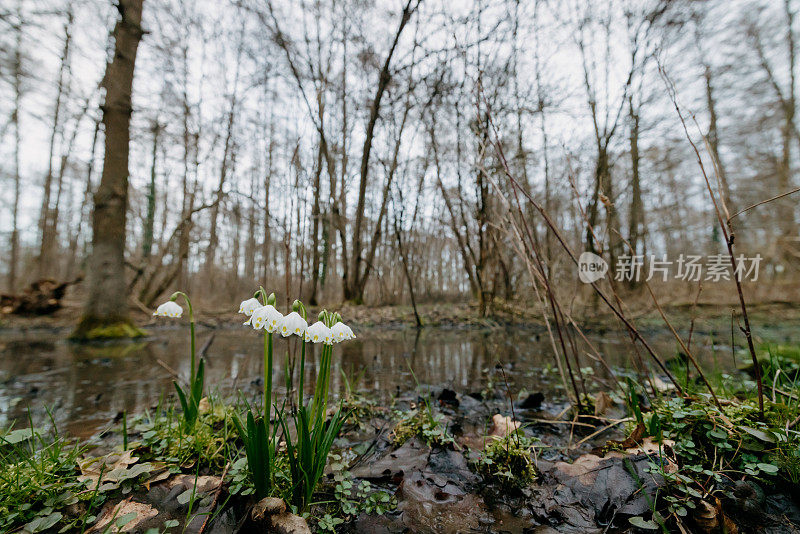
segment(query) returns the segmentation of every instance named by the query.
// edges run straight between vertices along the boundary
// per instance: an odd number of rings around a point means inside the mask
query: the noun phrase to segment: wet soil
[[[456,447],[429,446],[417,436],[398,446],[393,442],[392,431],[395,422],[387,409],[377,408],[367,419],[349,424],[335,443],[335,450],[353,452],[349,469],[355,480],[366,480],[397,497],[397,508],[384,515],[362,515],[348,519],[336,532],[388,534],[413,533],[427,534],[496,533],[567,533],[646,532],[633,527],[628,518],[648,515],[658,490],[664,486],[664,480],[649,470],[658,450],[648,441],[624,451],[598,456],[592,450],[612,439],[622,439],[622,408],[613,404],[603,416],[581,418],[578,425],[569,419],[563,401],[537,396],[538,402],[516,401],[512,406],[500,388],[492,392],[458,391],[425,386],[402,394],[396,399],[395,408],[410,409],[425,401],[445,416],[445,423],[456,439]],[[194,475],[179,474],[134,492],[122,501],[107,503],[103,513],[110,517],[122,510],[136,510],[141,518],[128,531],[138,532],[176,518],[185,532],[199,532],[207,514],[220,507],[203,531],[225,533],[248,532],[247,511],[255,503],[250,499],[233,497],[229,501],[219,475],[200,471],[194,515],[188,513],[187,503],[179,497],[194,484]],[[523,424],[523,432],[542,441],[536,450],[537,480],[527,487],[514,492],[483,481],[472,464],[489,438],[487,429],[494,414],[513,415]],[[800,532],[800,503],[797,495],[776,488],[747,486],[749,493],[740,488],[730,493],[741,498],[725,502],[725,513],[736,520],[740,532]],[[698,533],[718,532],[690,519],[686,522]],[[321,496],[335,485],[331,472],[321,482]],[[311,515],[326,513],[324,505],[311,509]]]

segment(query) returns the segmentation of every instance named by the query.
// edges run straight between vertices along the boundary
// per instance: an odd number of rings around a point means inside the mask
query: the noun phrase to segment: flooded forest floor
[[[345,308],[341,311],[360,338],[337,356],[332,402],[347,414],[308,509],[292,508],[285,440],[279,438],[272,499],[258,499],[248,475],[244,443],[235,429],[234,417],[260,402],[259,362],[249,355],[259,338],[227,314],[200,314],[198,344],[208,351],[209,392],[199,404],[197,425],[187,430],[170,381],[185,374],[185,330],[147,324],[148,316],[138,317],[154,338],[135,343],[80,345],[63,342],[76,313],[68,306],[49,319],[9,319],[3,322],[0,445],[0,532],[353,532],[364,533],[745,532],[800,533],[800,311],[776,302],[754,307],[751,314],[765,377],[764,411],[758,406],[754,376],[737,340],[730,344],[732,317],[703,306],[676,306],[666,312],[683,331],[695,318],[694,343],[714,396],[648,308],[631,313],[665,359],[669,374],[635,370],[623,331],[606,317],[584,318],[589,335],[609,361],[600,363],[587,356],[566,380],[547,354],[550,346],[535,311],[495,310],[489,318],[477,318],[475,307],[448,305],[422,307],[423,333],[408,328],[411,308]],[[276,345],[277,399],[290,398],[295,384],[284,381],[293,345]],[[297,431],[270,421],[279,436]]]
[[[417,308],[423,327],[484,328],[515,326],[546,327],[540,307],[517,302],[511,303],[497,299],[482,316],[477,303],[447,302],[432,304],[421,304]],[[717,301],[703,302],[677,301],[661,304],[670,320],[679,330],[689,328],[692,321],[717,328],[729,327],[740,313],[737,302],[726,306]],[[35,331],[71,332],[82,310],[79,300],[73,297],[64,299],[62,308],[46,316],[0,314],[0,333]],[[351,325],[365,327],[403,328],[416,326],[413,307],[406,305],[393,305],[377,306],[344,304],[338,308]],[[800,307],[790,301],[771,300],[747,304],[751,320],[758,324],[783,323],[800,325]],[[585,305],[575,307],[571,312],[574,320],[588,329],[617,329],[622,327],[616,317],[601,306]],[[663,320],[652,302],[639,300],[626,308],[628,317],[643,327],[664,327]],[[212,306],[205,307],[201,304],[196,312],[199,325],[214,328],[239,325],[241,321],[230,313],[229,309],[216,309]],[[158,327],[150,312],[136,308],[131,308],[132,317],[140,327]]]

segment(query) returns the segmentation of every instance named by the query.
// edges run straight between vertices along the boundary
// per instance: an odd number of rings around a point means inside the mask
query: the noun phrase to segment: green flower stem
[[[330,370],[330,363],[332,350],[332,346],[323,343],[320,362],[320,369],[314,396],[312,414],[312,420],[317,421],[324,421],[326,416],[327,402],[329,384]]]
[[[325,363],[323,367],[324,377],[322,396],[322,417],[324,422],[326,417],[328,396],[329,392],[330,374],[331,363],[333,346],[331,345],[324,344],[324,351],[326,355]]]
[[[264,336],[265,349],[264,372],[264,414],[265,420],[268,424],[270,420],[270,410],[272,391],[272,376],[273,354],[273,333],[266,333]]]
[[[181,291],[176,291],[170,298],[171,301],[176,301],[178,297],[182,297],[187,305],[190,323],[190,384],[193,384],[195,379],[196,346],[195,339],[195,324],[192,305],[188,295]]]
[[[320,365],[316,381],[313,399],[311,418],[310,422],[316,422],[320,406],[323,377],[325,357],[325,352],[323,347],[320,360]]]
[[[190,383],[194,384],[195,376],[196,351],[195,342],[195,323],[193,319],[190,319],[190,367],[191,365]],[[191,311],[190,314],[191,317]]]
[[[263,351],[264,373],[263,410],[264,437],[266,446],[264,453],[266,457],[265,465],[267,482],[267,486],[271,487],[272,484],[273,464],[274,459],[272,451],[273,447],[270,431],[270,419],[272,392],[273,339],[273,334],[264,331],[264,347]],[[274,300],[274,294],[268,296],[263,286],[255,293],[254,298],[261,298],[263,305],[274,304],[269,300]]]
[[[298,407],[303,406],[304,398],[304,374],[306,346],[306,342],[301,338],[301,354],[299,370],[298,400]]]
[[[265,331],[264,336],[264,348],[263,352],[264,364],[264,382],[263,407],[265,422],[268,428],[270,419],[272,388],[273,343],[272,334]],[[267,305],[270,299],[262,285],[253,297],[257,298],[261,297],[263,305]]]

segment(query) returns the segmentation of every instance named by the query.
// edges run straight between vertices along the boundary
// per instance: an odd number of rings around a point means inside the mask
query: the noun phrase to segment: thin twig
[[[212,333],[205,343],[201,349],[198,354],[199,357],[205,357],[206,354],[208,350],[213,342],[215,338],[215,333]]]
[[[549,424],[564,424],[574,426],[580,426],[592,428],[596,428],[596,426],[588,423],[582,423],[577,421],[571,420],[561,420],[539,419],[531,419],[529,420],[536,423]]]
[[[768,199],[758,202],[740,210],[729,217],[728,216],[727,222],[729,222],[734,218],[743,213],[761,205],[771,202],[800,191],[800,186],[787,192],[780,194]]]
[[[602,433],[624,422],[629,421],[634,419],[631,418],[624,419],[618,420],[600,429],[586,437],[582,439],[572,446],[576,448],[580,445]]]
[[[179,373],[164,362],[160,359],[157,358],[156,361],[160,366],[166,370],[169,374],[173,376],[173,378],[179,379],[180,377]]]

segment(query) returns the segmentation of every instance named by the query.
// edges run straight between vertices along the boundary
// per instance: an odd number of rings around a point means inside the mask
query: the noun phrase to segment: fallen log
[[[62,307],[61,302],[69,286],[74,285],[82,281],[82,276],[71,281],[59,283],[52,279],[41,279],[33,283],[20,294],[0,294],[0,311],[5,314],[28,315],[50,315]]]

